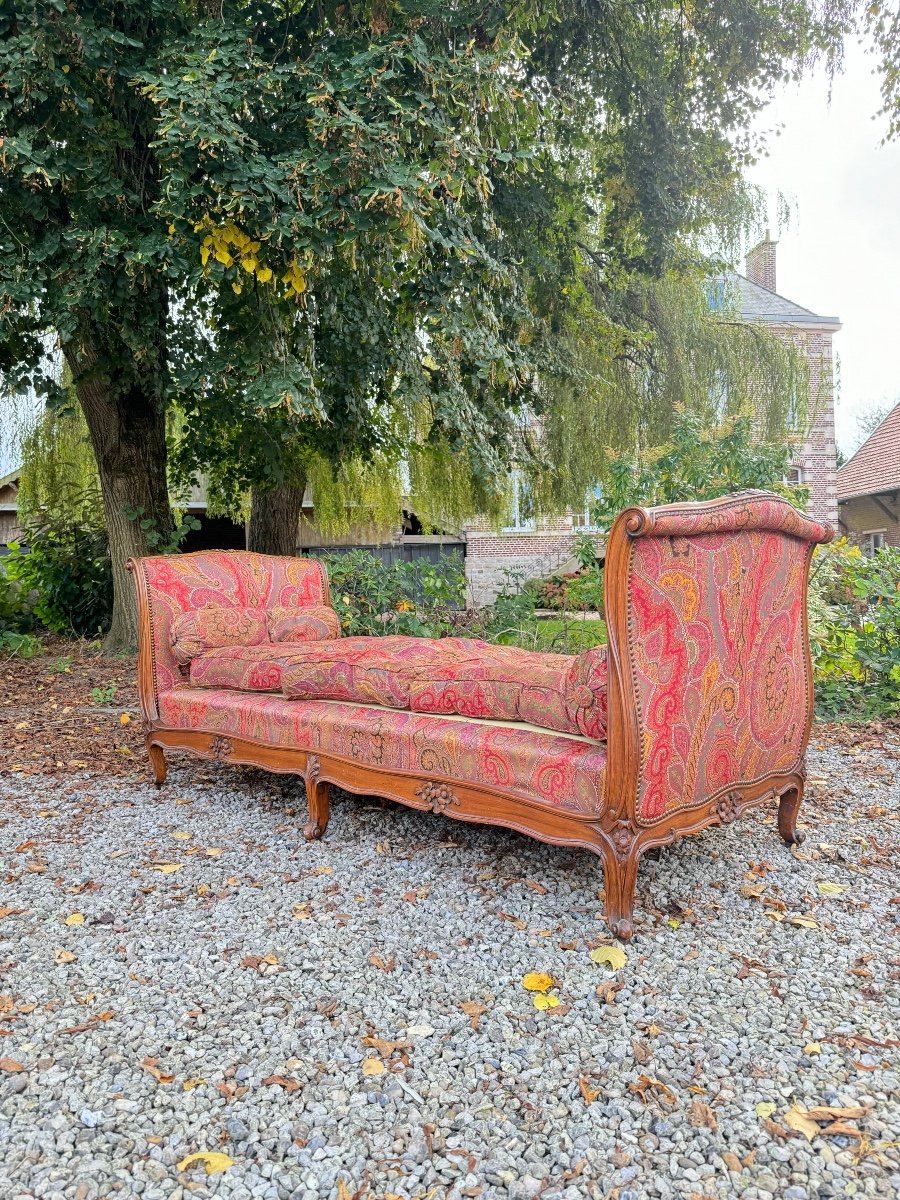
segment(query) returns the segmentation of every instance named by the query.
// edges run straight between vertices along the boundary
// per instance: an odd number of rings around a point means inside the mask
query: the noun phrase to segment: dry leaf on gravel
[[[579,1079],[579,1087],[583,1098],[586,1104],[591,1104],[601,1095],[601,1089],[591,1089],[586,1078],[583,1077]]]
[[[225,1153],[201,1151],[190,1154],[177,1163],[177,1170],[186,1171],[196,1163],[203,1163],[207,1176],[224,1171],[233,1165],[234,1161]]]
[[[628,1085],[630,1090],[638,1094],[644,1105],[649,1103],[647,1096],[648,1091],[657,1093],[662,1101],[672,1107],[676,1106],[677,1100],[675,1095],[670,1088],[661,1081],[643,1074],[639,1078]]]
[[[758,1116],[763,1119],[768,1119],[775,1112],[777,1105],[772,1102],[758,1102],[755,1107],[755,1111]]]
[[[0,907],[0,919],[15,915],[20,914],[26,911],[25,909],[13,907]]]
[[[84,914],[78,912],[74,912],[65,918],[65,924],[68,926],[72,926],[83,925],[85,920]]]
[[[545,972],[529,972],[522,978],[522,985],[526,990],[534,992],[547,992],[553,985],[553,977]]]
[[[175,1078],[174,1074],[169,1073],[157,1068],[158,1058],[147,1057],[141,1061],[141,1067],[150,1074],[160,1083],[167,1084],[173,1082]]]
[[[54,957],[54,963],[61,964],[69,963],[75,960],[75,954],[67,950],[61,948],[56,950]]]
[[[10,1058],[0,1058],[0,1071],[11,1073],[16,1073],[23,1072],[26,1068],[22,1063]]]
[[[614,970],[618,970],[625,966],[627,959],[625,952],[619,946],[605,945],[597,947],[590,952],[590,958],[594,963],[607,965]]]
[[[172,874],[182,868],[183,864],[179,863],[155,863],[150,865],[150,869],[154,870],[166,875]]]
[[[372,1058],[365,1058],[362,1064],[362,1074],[365,1076],[377,1076],[383,1074],[386,1069],[380,1059]]]
[[[823,896],[833,896],[842,894],[847,890],[846,886],[828,882],[818,882],[816,885],[819,894]]]
[[[368,962],[372,965],[381,970],[387,972],[391,972],[395,970],[396,966],[396,955],[390,955],[386,961],[383,957],[375,951],[368,956]]]
[[[687,1107],[686,1113],[689,1123],[696,1128],[707,1128],[714,1131],[717,1129],[717,1118],[709,1105],[697,1099],[692,1099]]]
[[[488,1006],[479,1003],[474,1001],[469,1001],[460,1003],[461,1010],[469,1017],[471,1027],[474,1031],[478,1029],[481,1016],[488,1010]]]
[[[300,1089],[301,1085],[297,1080],[279,1075],[270,1075],[261,1081],[262,1085],[266,1086],[273,1085],[283,1088],[286,1092],[291,1093]]]

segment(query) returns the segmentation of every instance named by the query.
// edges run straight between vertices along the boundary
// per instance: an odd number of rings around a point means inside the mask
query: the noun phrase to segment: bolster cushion
[[[269,641],[267,609],[261,608],[210,606],[205,608],[185,612],[175,617],[171,626],[172,652],[177,662],[182,666],[188,666],[193,658],[207,650],[228,646],[243,646],[259,645]]]
[[[301,608],[277,608],[270,610],[268,619],[270,640],[274,643],[318,641],[335,639],[341,637],[340,619],[336,611],[330,606],[308,606]]]

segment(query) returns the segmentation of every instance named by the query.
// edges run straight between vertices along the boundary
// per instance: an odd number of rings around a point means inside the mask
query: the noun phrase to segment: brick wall
[[[900,548],[900,497],[885,496],[881,498],[891,511],[898,514],[894,520],[869,496],[842,502],[840,506],[840,514],[842,529],[853,541],[862,542],[866,533],[873,532],[883,532],[886,545]]]
[[[780,335],[791,341],[803,351],[810,365],[810,427],[808,439],[798,450],[793,465],[802,469],[805,483],[810,487],[809,511],[815,518],[835,523],[838,519],[836,441],[835,436],[833,348],[831,330],[813,328],[805,329],[792,326],[776,330]]]
[[[745,276],[753,282],[773,292],[777,292],[776,283],[776,255],[777,243],[767,237],[747,253],[745,267]]]
[[[575,568],[572,558],[573,536],[571,526],[567,529],[561,527],[541,529],[533,533],[525,532],[502,533],[472,530],[467,533],[466,570],[472,603],[481,605],[493,602],[507,581],[506,570],[520,572],[524,578],[537,578],[565,569]]]

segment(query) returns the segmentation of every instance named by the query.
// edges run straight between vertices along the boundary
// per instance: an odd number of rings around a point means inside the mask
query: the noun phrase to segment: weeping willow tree
[[[91,528],[103,525],[103,511],[99,475],[84,416],[79,408],[43,412],[22,439],[20,484],[18,494],[19,515],[23,519],[39,518],[60,519]]]

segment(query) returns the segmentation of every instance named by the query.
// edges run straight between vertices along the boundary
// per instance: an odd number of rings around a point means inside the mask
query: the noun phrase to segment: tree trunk
[[[253,487],[248,539],[248,549],[255,552],[294,556],[297,552],[300,516],[306,481],[299,480],[264,491]]]
[[[66,345],[63,352],[72,371],[74,385],[86,420],[98,468],[111,558],[114,594],[112,621],[103,646],[107,653],[133,649],[137,641],[136,607],[133,583],[125,567],[128,557],[159,553],[159,541],[147,537],[157,535],[165,544],[175,528],[168,495],[165,411],[159,398],[160,390],[149,369],[146,388],[134,383],[118,390],[109,375],[97,369],[97,355],[92,344]],[[136,511],[141,515],[131,519],[125,514]],[[141,520],[153,522],[146,528],[141,528]]]

